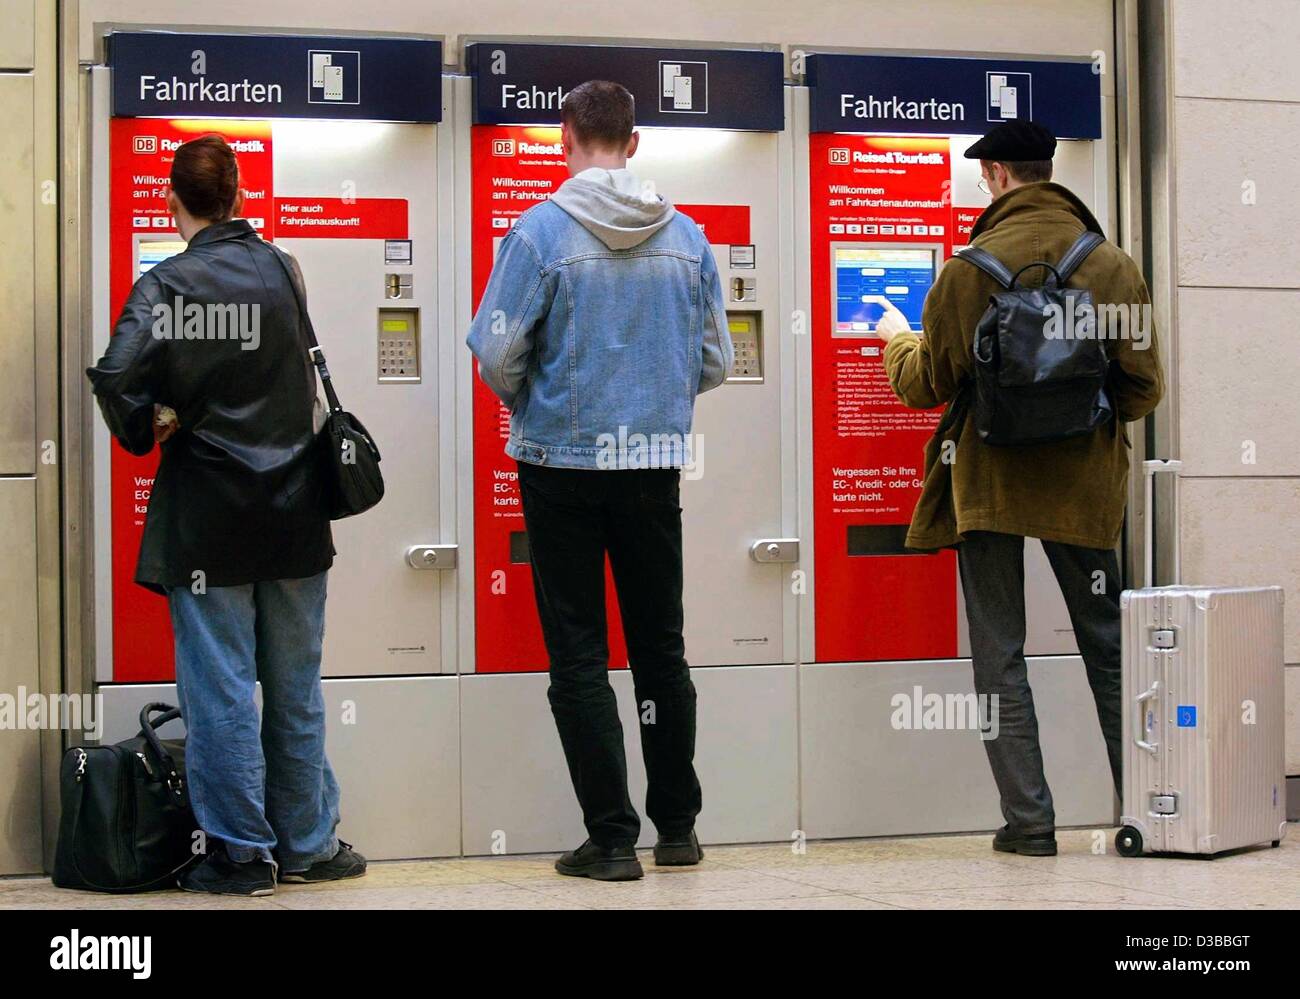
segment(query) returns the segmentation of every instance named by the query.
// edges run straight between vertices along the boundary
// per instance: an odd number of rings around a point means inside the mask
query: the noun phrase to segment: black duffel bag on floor
[[[141,892],[174,887],[178,873],[202,857],[196,850],[197,825],[190,806],[184,766],[184,740],[161,740],[154,730],[181,716],[177,707],[153,702],[140,711],[141,734],[116,745],[74,747],[65,752],[60,772],[62,812],[52,881],[56,886],[117,893]]]

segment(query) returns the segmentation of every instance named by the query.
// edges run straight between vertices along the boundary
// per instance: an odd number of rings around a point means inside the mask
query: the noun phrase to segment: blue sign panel
[[[1178,705],[1176,711],[1177,723],[1178,727],[1196,727],[1197,723],[1197,709],[1195,705]]]
[[[862,132],[952,134],[983,134],[1000,122],[1020,118],[1037,120],[1060,138],[1097,139],[1101,137],[1101,80],[1091,61],[1045,61],[1016,59],[833,54],[819,53],[807,56],[806,80],[810,93],[810,123],[812,132]]]
[[[480,124],[559,124],[561,100],[572,88],[596,78],[620,83],[634,95],[638,126],[697,127],[757,131],[781,131],[784,127],[784,66],[781,52],[747,49],[684,49],[566,44],[499,43],[484,41],[467,46],[467,65],[473,81],[473,122]]]
[[[127,117],[205,117],[314,118],[407,122],[439,122],[442,114],[442,42],[435,39],[381,37],[115,32],[108,35],[108,60],[112,73],[112,115]]]

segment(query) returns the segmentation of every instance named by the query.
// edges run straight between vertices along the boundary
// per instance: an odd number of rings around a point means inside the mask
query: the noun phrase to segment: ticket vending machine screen
[[[187,243],[174,237],[165,239],[138,239],[136,245],[136,272],[135,276],[137,280],[162,261],[186,249]]]
[[[923,302],[935,278],[939,249],[931,247],[881,245],[841,244],[832,247],[832,278],[834,283],[835,305],[834,337],[853,337],[870,335],[884,311],[881,299],[887,300],[900,310],[907,319],[912,330],[920,332]]]

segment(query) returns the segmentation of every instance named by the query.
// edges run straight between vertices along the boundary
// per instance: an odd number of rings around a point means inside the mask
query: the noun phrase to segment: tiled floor
[[[648,853],[642,856],[647,875],[639,882],[607,884],[556,876],[549,856],[374,863],[364,879],[322,886],[281,886],[273,898],[238,900],[172,892],[138,896],[109,896],[55,889],[48,881],[26,878],[0,879],[0,908],[389,908],[412,909],[491,908],[761,908],[765,909],[872,908],[1059,908],[1300,907],[1300,837],[1295,829],[1279,849],[1261,848],[1215,859],[1121,858],[1113,852],[1113,830],[1058,832],[1061,853],[1056,858],[1028,858],[991,852],[988,835],[878,840],[810,842],[801,856],[785,844],[708,848],[704,864],[694,869],[656,869]],[[1105,854],[1093,853],[1096,843],[1105,843]]]

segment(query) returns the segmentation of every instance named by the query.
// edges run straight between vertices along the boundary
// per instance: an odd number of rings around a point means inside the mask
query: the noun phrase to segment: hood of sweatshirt
[[[674,206],[659,194],[649,195],[639,179],[627,169],[588,168],[563,183],[550,199],[612,250],[630,249],[646,241],[670,221],[676,212]]]

